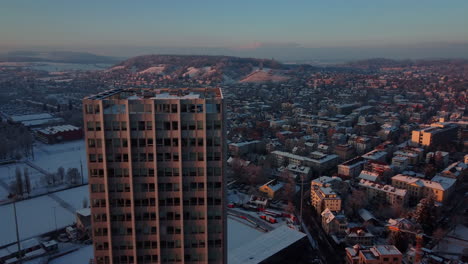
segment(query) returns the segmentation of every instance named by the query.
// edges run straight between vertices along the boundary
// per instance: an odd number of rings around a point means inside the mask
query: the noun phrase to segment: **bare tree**
[[[63,167],[59,167],[57,170],[56,176],[57,174],[58,180],[62,183],[63,183],[65,176],[65,169]]]
[[[244,168],[242,164],[240,159],[236,157],[237,158],[233,158],[233,160],[231,164],[232,169],[233,173],[233,177],[237,179],[241,179],[244,172]]]
[[[288,201],[288,202],[292,202],[294,198],[294,196],[296,192],[296,185],[294,179],[291,177],[290,176],[287,180],[287,181],[283,188],[283,195],[284,199]]]
[[[254,165],[250,165],[245,169],[245,173],[244,174],[246,178],[246,182],[247,180],[252,186],[257,184],[262,183],[265,181],[262,168],[259,166]]]
[[[79,180],[80,174],[77,168],[69,168],[67,171],[67,182],[71,185],[75,185],[77,184]]]
[[[291,214],[293,214],[295,212],[295,208],[294,204],[290,201],[288,201],[288,203],[285,209],[285,211]]]
[[[351,195],[350,195],[346,201],[345,211],[348,217],[349,216],[356,216],[358,212],[359,209],[364,208],[367,204],[367,199],[366,194],[364,191],[360,190],[354,190]]]

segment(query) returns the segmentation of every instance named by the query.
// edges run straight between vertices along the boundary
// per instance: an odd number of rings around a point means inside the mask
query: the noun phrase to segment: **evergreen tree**
[[[429,195],[427,198],[423,198],[418,205],[414,213],[413,212],[413,217],[417,223],[419,223],[422,227],[425,233],[431,234],[433,230],[436,217],[436,210],[435,203],[433,195]]]

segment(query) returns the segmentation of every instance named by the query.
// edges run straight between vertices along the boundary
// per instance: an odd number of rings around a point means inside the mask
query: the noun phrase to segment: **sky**
[[[83,0],[76,1],[68,0],[1,0],[0,5],[0,51],[45,49],[54,50],[84,51],[113,56],[130,56],[148,53],[217,54],[262,57],[278,57],[285,60],[335,59],[349,57],[468,57],[468,0],[388,0],[293,0],[289,1],[263,0],[250,1],[198,0],[145,1],[103,0],[99,1]]]

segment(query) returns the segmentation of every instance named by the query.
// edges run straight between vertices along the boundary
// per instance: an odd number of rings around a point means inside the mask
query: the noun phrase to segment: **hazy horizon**
[[[136,3],[123,1],[103,2],[84,1],[64,3],[56,0],[46,0],[37,2],[17,1],[4,1],[0,10],[0,52],[23,50],[60,50],[86,52],[109,56],[128,57],[146,54],[179,54],[228,55],[245,57],[274,58],[283,61],[314,60],[349,60],[382,57],[396,59],[447,58],[468,58],[468,19],[465,13],[468,8],[468,2],[459,0],[444,2],[428,0],[423,5],[419,2],[397,1],[377,3],[367,0],[353,2],[339,1],[298,1],[293,4],[276,1],[262,2],[237,1],[233,2],[222,2],[209,0],[193,2],[176,2],[144,1]]]

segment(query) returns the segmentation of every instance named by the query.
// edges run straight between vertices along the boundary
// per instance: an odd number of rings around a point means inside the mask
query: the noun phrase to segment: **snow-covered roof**
[[[368,221],[372,219],[375,220],[376,220],[375,216],[371,215],[373,214],[367,210],[363,208],[359,210],[358,213],[360,216],[364,221]]]
[[[77,214],[87,217],[85,216],[90,216],[91,214],[90,208],[83,208],[76,211]]]
[[[259,263],[270,257],[306,236],[305,234],[296,230],[290,228],[286,225],[283,225],[250,241],[235,249],[229,252],[228,257],[228,264],[254,264]]]
[[[401,255],[402,253],[393,245],[377,245],[373,247],[381,256],[386,255]]]
[[[370,188],[388,193],[392,193],[399,196],[405,196],[407,192],[405,189],[401,189],[388,185],[383,185],[373,182],[365,180],[366,179],[361,179],[359,183],[359,185],[365,187]]]
[[[369,181],[373,181],[374,182],[378,180],[379,174],[374,172],[364,170],[359,174],[358,178],[360,179],[364,179]]]
[[[435,176],[432,180],[427,180],[413,177],[400,174],[397,175],[392,177],[392,180],[396,180],[399,181],[404,182],[407,184],[413,185],[417,185],[421,187],[426,187],[428,188],[441,190],[443,191],[448,189],[454,185],[456,181],[457,180],[452,178],[444,177],[440,175]]]
[[[157,99],[197,99],[201,98],[199,93],[189,92],[191,93],[180,95],[175,94],[171,94],[168,92],[162,92],[164,93],[156,94],[154,98]]]
[[[259,188],[266,187],[270,188],[273,192],[275,192],[281,189],[282,187],[283,189],[284,183],[274,180],[272,180],[268,182]]]
[[[40,119],[32,120],[22,121],[21,123],[25,126],[36,126],[45,124],[58,123],[63,121],[63,119],[61,118],[49,118],[45,119]]]
[[[31,120],[46,119],[53,118],[53,116],[51,114],[47,113],[40,113],[38,114],[20,115],[11,116],[10,119],[11,121],[16,122],[30,121]]]
[[[80,128],[77,127],[72,125],[61,125],[59,126],[54,126],[45,128],[38,130],[38,132],[50,135],[62,132],[79,130]]]

